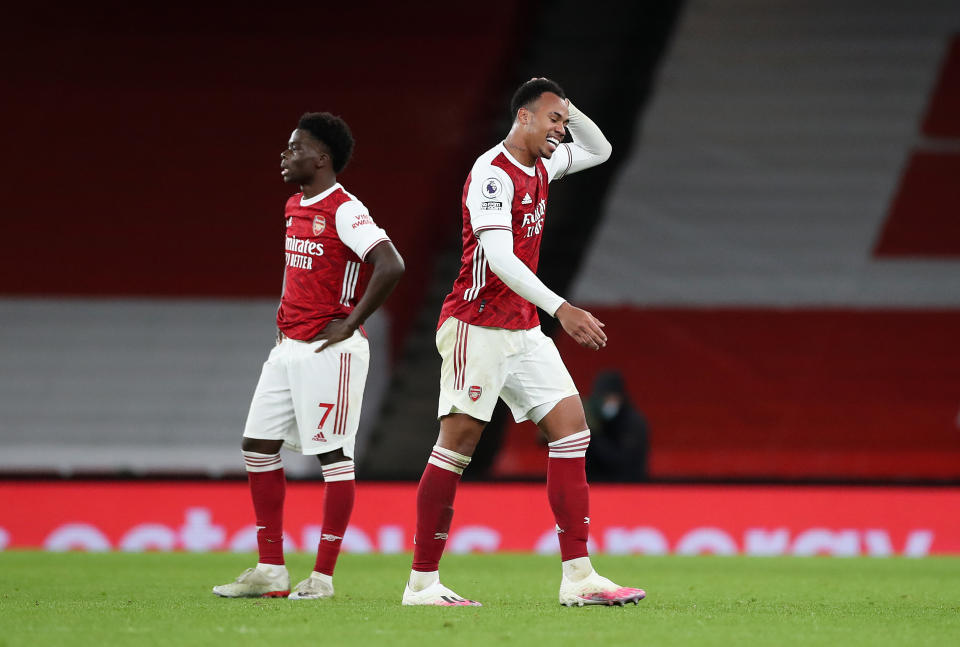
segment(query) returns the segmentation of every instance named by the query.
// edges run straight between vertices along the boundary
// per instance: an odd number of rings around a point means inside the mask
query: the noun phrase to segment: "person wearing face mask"
[[[617,371],[603,371],[596,376],[592,393],[586,403],[585,411],[592,434],[591,442],[587,450],[586,465],[588,480],[592,482],[634,482],[647,480],[648,444],[648,426],[646,418],[630,401],[622,375]]]

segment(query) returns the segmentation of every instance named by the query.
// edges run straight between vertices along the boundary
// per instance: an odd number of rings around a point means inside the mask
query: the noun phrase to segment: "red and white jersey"
[[[540,325],[536,306],[511,290],[488,267],[478,235],[484,229],[501,229],[514,232],[514,253],[533,273],[537,270],[541,238],[545,221],[549,183],[569,171],[575,155],[569,144],[562,144],[549,159],[538,158],[533,168],[521,165],[501,143],[479,157],[473,166],[464,186],[462,201],[463,226],[462,231],[463,251],[460,271],[451,292],[445,299],[437,328],[450,316],[473,325],[519,330],[531,329]]]
[[[360,298],[361,266],[366,256],[374,246],[389,239],[384,230],[375,224],[364,204],[337,184],[315,197],[305,199],[301,192],[290,197],[285,205],[286,233],[286,266],[283,293],[277,316],[277,326],[288,337],[300,340],[309,340],[319,333],[330,320],[346,318]]]

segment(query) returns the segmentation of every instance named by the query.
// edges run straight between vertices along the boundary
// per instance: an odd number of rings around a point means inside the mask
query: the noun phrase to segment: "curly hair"
[[[298,128],[307,132],[315,139],[325,144],[330,151],[334,173],[340,173],[350,160],[354,146],[354,139],[349,127],[343,119],[330,113],[324,112],[309,112],[302,115],[298,123]]]
[[[511,112],[511,118],[515,119],[519,109],[522,107],[529,108],[544,92],[551,92],[557,95],[562,99],[566,98],[564,91],[557,83],[549,79],[543,78],[537,78],[524,83],[517,89],[512,98],[510,106]]]

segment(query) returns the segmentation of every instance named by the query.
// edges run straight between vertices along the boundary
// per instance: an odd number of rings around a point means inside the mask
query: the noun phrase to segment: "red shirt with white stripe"
[[[569,168],[573,158],[567,144],[562,144],[550,159],[538,158],[532,168],[520,164],[501,143],[478,158],[466,180],[462,196],[462,233],[463,249],[460,272],[442,307],[438,328],[450,316],[472,325],[518,330],[535,328],[540,324],[536,306],[511,290],[488,267],[477,234],[486,229],[501,229],[513,232],[515,254],[534,274],[537,269],[550,180],[561,177]]]
[[[291,196],[285,205],[286,235],[286,264],[283,293],[277,315],[277,326],[289,338],[308,341],[321,331],[330,320],[346,318],[359,300],[364,282],[360,268],[366,256],[374,246],[389,239],[384,230],[375,224],[364,204],[337,184],[318,195],[306,200],[301,192]]]

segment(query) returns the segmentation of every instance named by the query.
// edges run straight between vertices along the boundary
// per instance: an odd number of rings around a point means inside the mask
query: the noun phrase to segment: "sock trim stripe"
[[[278,470],[283,468],[282,460],[280,454],[266,455],[243,452],[243,455],[246,471],[255,473],[273,471]]]
[[[251,465],[256,466],[260,466],[273,464],[279,462],[282,460],[278,457],[271,459],[245,459],[245,463]]]
[[[588,442],[579,447],[556,449],[551,448],[548,453],[548,457],[553,458],[574,458],[585,457]]]
[[[564,447],[568,445],[575,445],[584,442],[589,443],[590,435],[590,429],[582,431],[552,442],[548,443],[548,447],[552,449]]]
[[[432,456],[459,467],[466,468],[470,462],[470,458],[466,457],[451,456],[443,451],[439,451],[435,448],[431,453]]]
[[[453,461],[463,463],[465,467],[471,461],[471,457],[459,453],[436,445],[432,449],[432,451]]]
[[[590,442],[590,430],[587,429],[548,444],[548,458],[581,458],[585,457],[587,448]]]
[[[550,447],[549,450],[550,452],[563,453],[572,451],[585,450],[589,445],[589,441],[583,441],[585,442],[578,443],[574,445],[569,445],[561,447]]]
[[[355,480],[355,473],[352,471],[340,474],[328,475],[324,474],[324,479],[325,483],[329,483],[345,481],[351,481]]]
[[[467,467],[468,463],[467,462],[457,461],[456,459],[452,459],[436,452],[431,452],[431,458],[434,458],[444,463],[452,465],[456,467],[463,468]]]
[[[443,469],[453,472],[457,474],[462,474],[466,465],[461,465],[450,460],[440,455],[433,453],[428,460],[428,464],[431,464]]]
[[[352,469],[354,466],[354,460],[346,460],[321,466],[322,471],[334,470],[343,468],[348,467]]]
[[[564,459],[585,458],[586,454],[586,450],[581,451],[565,453],[561,454],[562,453],[548,452],[548,458],[560,459]]]
[[[334,469],[323,469],[321,473],[325,476],[331,475],[335,475],[354,472],[354,465],[349,465],[351,466],[347,466]]]
[[[347,460],[327,465],[321,467],[324,481],[328,483],[342,481],[355,480],[355,465],[353,460]]]

